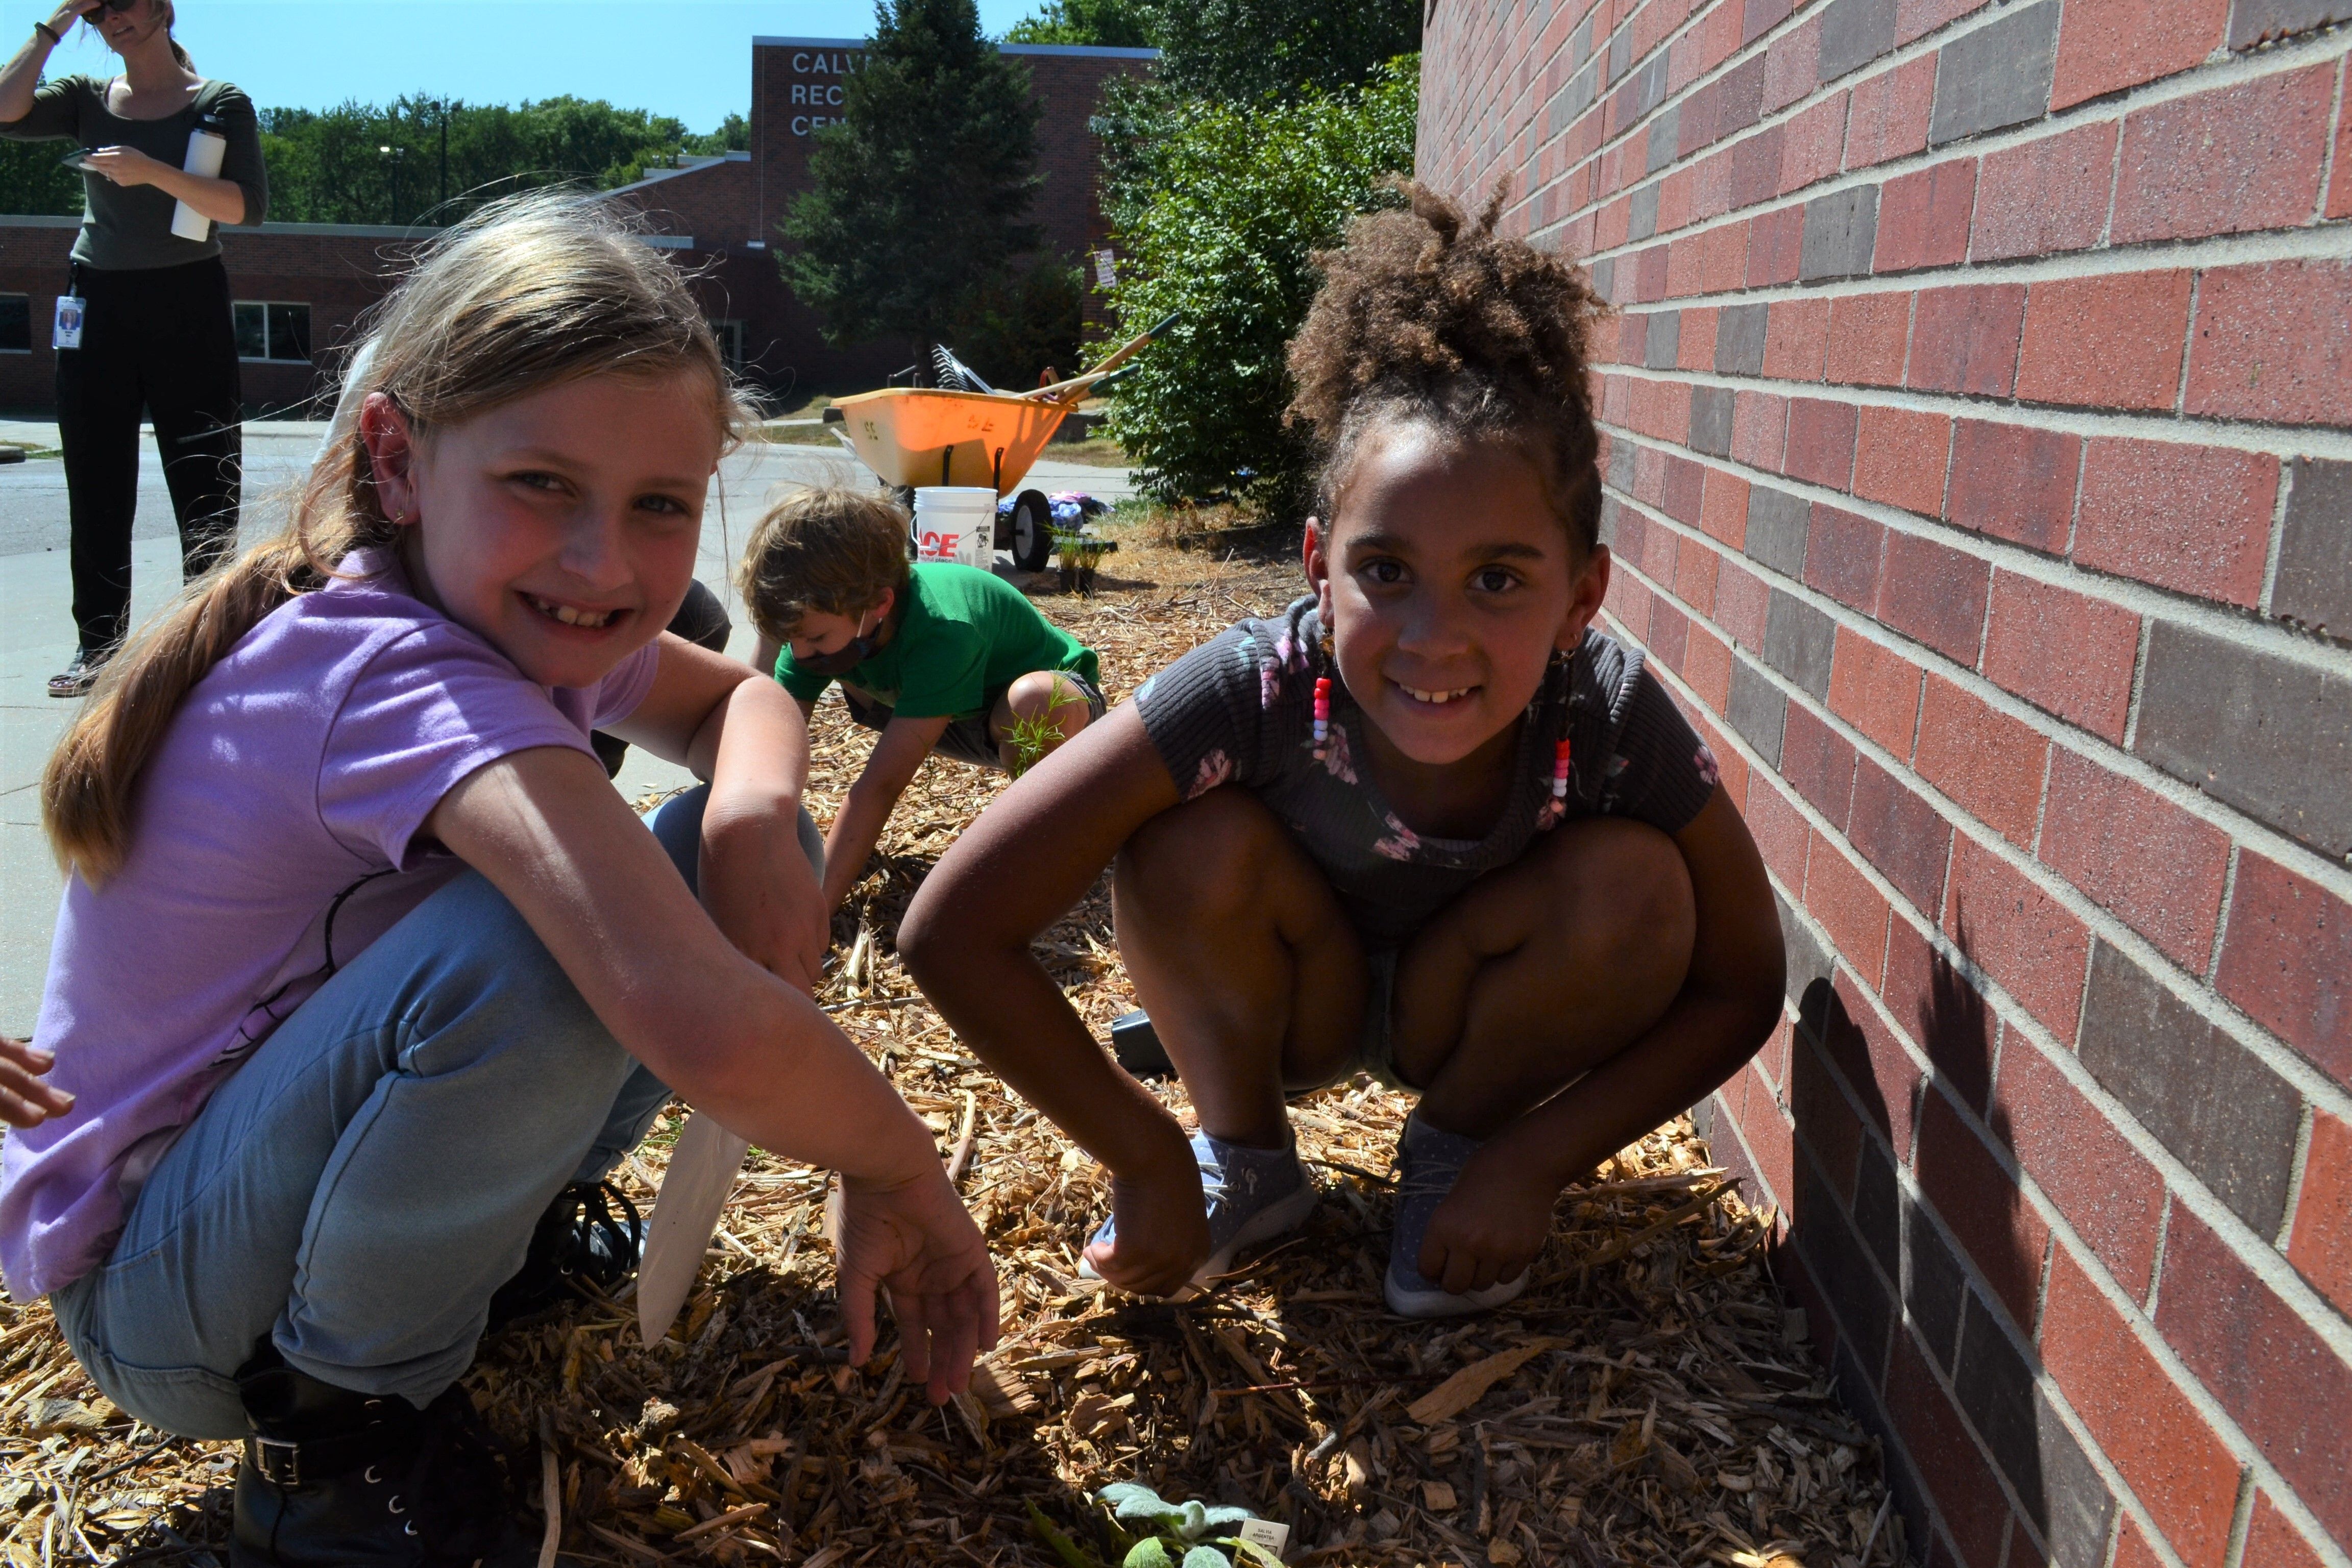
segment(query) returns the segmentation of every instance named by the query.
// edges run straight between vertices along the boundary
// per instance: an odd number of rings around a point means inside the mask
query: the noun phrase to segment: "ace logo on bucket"
[[[928,487],[917,489],[913,528],[919,561],[953,561],[986,570],[993,563],[997,498],[993,489],[973,487]]]

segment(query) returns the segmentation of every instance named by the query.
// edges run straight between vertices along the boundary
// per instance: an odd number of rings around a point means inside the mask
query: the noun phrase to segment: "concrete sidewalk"
[[[0,619],[0,1033],[24,1037],[37,1010],[62,881],[39,827],[38,781],[47,757],[76,706],[46,696],[47,679],[66,666],[74,649],[67,549],[69,532],[62,464],[47,459],[0,467],[0,601],[10,612]],[[730,652],[748,658],[755,638],[729,584],[733,561],[753,522],[774,496],[812,483],[870,484],[873,477],[845,454],[816,447],[757,444],[730,458],[712,486],[697,574],[724,597],[737,624]],[[245,540],[257,540],[282,521],[286,500],[306,472],[324,425],[287,422],[247,426]],[[139,510],[134,534],[134,616],[144,619],[166,605],[179,585],[176,535],[152,438],[143,442]],[[1126,470],[1041,462],[1028,482],[1050,491],[1075,488],[1111,500],[1133,493]],[[617,783],[627,796],[688,781],[686,773],[635,749]],[[0,421],[0,440],[54,445],[55,426]]]

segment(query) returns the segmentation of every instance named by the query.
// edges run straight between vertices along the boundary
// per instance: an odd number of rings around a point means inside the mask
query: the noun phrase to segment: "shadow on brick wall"
[[[1921,942],[1908,968],[1890,963],[1889,1000],[1914,999],[1906,1026],[1934,1064],[1923,1075],[1850,974],[1811,943],[1791,948],[1792,961],[1814,969],[1801,990],[1786,1088],[1795,1142],[1780,1279],[1806,1309],[1819,1352],[1850,1413],[1881,1442],[1914,1563],[1997,1568],[2009,1538],[2008,1560],[2095,1568],[2102,1557],[2113,1500],[2034,1386],[2030,1333],[2047,1233],[1959,1108],[1964,1107],[2007,1145],[2006,1115],[1990,1094],[1998,1022],[1966,976]],[[1964,921],[1955,934],[1963,952],[1969,943]]]

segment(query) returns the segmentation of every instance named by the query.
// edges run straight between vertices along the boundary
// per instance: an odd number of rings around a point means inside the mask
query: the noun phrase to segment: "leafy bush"
[[[1320,282],[1311,253],[1336,245],[1349,216],[1399,201],[1381,178],[1412,166],[1419,60],[1404,56],[1362,89],[1310,90],[1294,101],[1171,103],[1123,137],[1109,201],[1119,254],[1119,279],[1110,296],[1124,334],[1134,334],[1174,311],[1178,324],[1134,362],[1137,370],[1118,387],[1111,430],[1138,463],[1141,484],[1168,502],[1233,493],[1258,510],[1280,516],[1305,502],[1313,455],[1304,434],[1283,422],[1292,389],[1284,354]]]

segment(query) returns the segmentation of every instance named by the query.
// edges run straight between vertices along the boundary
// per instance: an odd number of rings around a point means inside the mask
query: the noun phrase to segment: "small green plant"
[[[1246,1564],[1279,1564],[1279,1559],[1252,1542],[1240,1539],[1234,1531],[1254,1517],[1246,1508],[1162,1500],[1151,1488],[1132,1482],[1112,1484],[1097,1494],[1097,1500],[1113,1509],[1114,1518],[1127,1525],[1141,1525],[1148,1531],[1127,1552],[1120,1568],[1233,1568],[1227,1551]]]
[[[1047,751],[1063,738],[1054,716],[1064,706],[1081,700],[1056,680],[1047,708],[1040,714],[1016,719],[1005,732],[1014,752],[1010,770],[1011,776],[1017,779],[1042,759]]]
[[[1102,557],[1117,549],[1115,542],[1080,531],[1056,529],[1053,534],[1065,591],[1090,595],[1093,589],[1096,571]]]

